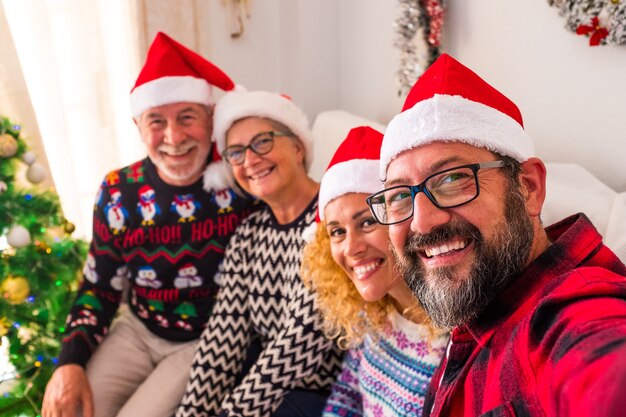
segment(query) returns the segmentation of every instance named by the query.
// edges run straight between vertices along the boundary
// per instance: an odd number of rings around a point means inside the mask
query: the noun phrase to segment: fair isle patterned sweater
[[[427,326],[411,322],[395,311],[390,316],[390,325],[376,341],[368,335],[360,347],[349,351],[344,361],[342,373],[333,387],[324,412],[323,417],[393,417],[421,417],[426,392],[431,379],[443,356],[448,339],[447,335],[436,338],[429,342]]]
[[[235,194],[232,189],[207,192],[202,188],[202,178],[188,186],[170,186],[159,177],[156,168],[148,157],[124,168],[108,173],[101,184],[94,206],[93,221],[93,236],[83,273],[83,279],[68,317],[59,360],[60,365],[71,363],[85,365],[93,352],[106,335],[110,324],[118,309],[125,286],[129,287],[130,308],[152,333],[169,341],[189,341],[199,337],[209,316],[219,288],[214,279],[228,241],[241,221],[251,210],[254,201]]]
[[[318,196],[294,222],[284,225],[278,224],[269,207],[264,207],[249,216],[236,231],[226,250],[221,272],[222,287],[218,295],[218,299],[196,352],[186,392],[176,413],[176,417],[199,416],[240,416],[269,417],[289,391],[295,388],[317,390],[330,388],[340,370],[342,354],[324,337],[314,295],[302,282],[299,274],[303,244],[303,231],[315,220]],[[256,362],[237,387],[234,379],[240,371],[250,340],[257,335],[261,336],[262,351]]]

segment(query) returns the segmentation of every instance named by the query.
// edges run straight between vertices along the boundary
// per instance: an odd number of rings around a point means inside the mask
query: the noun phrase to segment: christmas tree
[[[0,116],[0,332],[2,340],[0,363],[0,416],[38,416],[46,384],[54,369],[66,316],[75,295],[78,277],[87,249],[86,243],[71,237],[74,226],[63,217],[57,195],[51,191],[39,191],[33,185],[45,179],[46,172],[20,136],[21,128],[5,117]],[[20,181],[17,174],[25,169],[26,180]]]

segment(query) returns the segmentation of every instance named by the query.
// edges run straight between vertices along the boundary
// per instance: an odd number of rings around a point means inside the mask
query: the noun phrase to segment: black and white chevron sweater
[[[295,388],[329,389],[340,370],[341,355],[332,342],[325,338],[321,329],[321,318],[316,305],[314,294],[304,286],[299,275],[303,244],[303,231],[315,221],[317,202],[317,196],[305,210],[292,224],[279,225],[269,208],[265,207],[252,214],[238,227],[226,250],[221,272],[222,287],[196,352],[185,394],[175,416],[240,416],[269,417],[289,391]],[[256,334],[261,336],[263,349],[258,359],[238,386],[234,387],[236,375],[240,372],[249,342]]]

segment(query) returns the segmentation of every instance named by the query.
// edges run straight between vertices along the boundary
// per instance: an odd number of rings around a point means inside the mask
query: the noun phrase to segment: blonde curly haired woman
[[[425,314],[396,270],[393,256],[390,251],[387,227],[377,223],[371,214],[365,200],[368,194],[379,190],[380,184],[377,179],[378,163],[382,134],[368,126],[352,129],[333,157],[321,183],[318,207],[320,220],[314,238],[304,249],[302,275],[305,284],[316,290],[319,307],[324,317],[324,328],[328,337],[336,338],[341,348],[350,349],[343,363],[342,372],[335,384],[324,411],[324,416],[421,416],[427,388],[444,352],[448,337],[429,325]]]

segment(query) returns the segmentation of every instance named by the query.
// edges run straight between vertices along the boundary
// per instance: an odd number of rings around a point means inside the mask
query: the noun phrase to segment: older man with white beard
[[[85,276],[69,315],[57,367],[47,386],[42,409],[43,417],[171,416],[184,391],[197,341],[212,310],[218,289],[215,277],[226,245],[234,230],[248,212],[252,202],[242,197],[232,199],[228,212],[215,203],[215,193],[230,191],[227,176],[220,176],[222,162],[211,144],[213,107],[212,85],[228,91],[235,85],[219,68],[163,33],[158,33],[152,44],[144,66],[131,93],[131,107],[134,119],[149,156],[126,167],[110,172],[102,182],[94,210],[94,232],[88,258],[93,271]],[[192,268],[200,272],[191,287],[178,282],[179,270]],[[128,300],[123,299],[125,280],[128,288]],[[202,188],[207,183],[213,188],[209,192]]]
[[[390,122],[381,149],[380,176],[385,188],[367,199],[378,222],[390,225],[390,239],[404,277],[437,326],[451,329],[451,341],[424,408],[427,416],[625,416],[626,408],[626,267],[607,247],[584,214],[575,215],[544,229],[539,216],[545,196],[546,169],[542,161],[534,156],[534,145],[524,130],[521,114],[515,104],[449,55],[442,55],[419,79],[407,97],[403,111]]]

